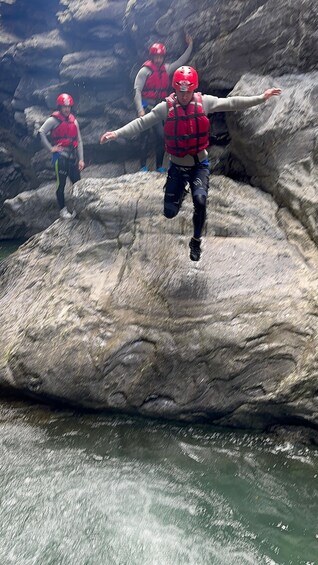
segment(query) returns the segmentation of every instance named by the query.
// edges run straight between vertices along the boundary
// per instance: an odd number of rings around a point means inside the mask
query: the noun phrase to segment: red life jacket
[[[56,111],[51,114],[55,118],[60,122],[58,126],[51,131],[51,137],[54,145],[60,145],[64,147],[70,147],[68,146],[78,147],[78,131],[77,126],[75,122],[75,116],[71,114],[66,118],[60,111]]]
[[[164,100],[168,94],[169,82],[170,84],[169,76],[166,70],[166,66],[164,64],[158,67],[150,60],[146,60],[142,65],[150,69],[152,73],[146,80],[142,92],[142,97],[148,99],[152,99],[158,101]]]
[[[202,101],[202,94],[198,92],[194,94],[190,103],[185,107],[181,106],[178,101],[175,93],[173,93],[166,99],[168,107],[168,115],[164,127],[166,151],[170,154],[174,155],[178,157],[183,157],[188,154],[194,156],[208,147],[209,143],[209,133],[210,123],[208,118],[204,111]]]

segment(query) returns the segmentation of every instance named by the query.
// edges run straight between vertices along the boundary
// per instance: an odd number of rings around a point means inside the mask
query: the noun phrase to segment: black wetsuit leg
[[[201,163],[191,168],[189,183],[190,183],[192,197],[194,208],[193,220],[194,232],[194,238],[199,239],[201,236],[206,217],[206,211],[209,183],[209,165]]]
[[[56,195],[59,207],[61,209],[65,207],[65,202],[64,193],[66,181],[68,175],[69,161],[68,159],[60,155],[58,159],[56,160],[55,165],[55,171],[56,175],[57,185]]]
[[[178,167],[172,163],[169,168],[166,182],[165,186],[164,203],[164,216],[170,219],[175,217],[178,213],[181,207],[182,203],[184,197],[185,187],[189,179],[189,170],[192,168]]]
[[[69,177],[71,181],[73,184],[77,182],[81,178],[78,164],[78,160],[76,159],[71,158],[70,160],[69,158]]]

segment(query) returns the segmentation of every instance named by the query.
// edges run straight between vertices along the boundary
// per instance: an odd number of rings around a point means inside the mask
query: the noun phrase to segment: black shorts
[[[168,174],[165,186],[164,207],[164,214],[168,219],[176,216],[180,209],[184,198],[186,185],[189,184],[194,205],[196,208],[196,201],[198,200],[206,203],[208,194],[209,184],[209,165],[205,163],[200,163],[190,167],[182,167],[171,163],[168,172]]]

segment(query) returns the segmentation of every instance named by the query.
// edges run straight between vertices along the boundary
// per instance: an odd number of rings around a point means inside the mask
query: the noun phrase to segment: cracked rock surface
[[[211,191],[208,222],[202,261],[192,264],[188,257],[188,242],[191,235],[192,204],[188,195],[178,218],[168,221],[162,215],[162,175],[137,173],[112,179],[84,179],[74,186],[68,205],[76,210],[76,220],[57,220],[46,231],[37,235],[1,264],[1,291],[0,384],[43,398],[54,398],[72,404],[100,409],[114,409],[130,413],[188,420],[205,420],[220,424],[261,428],[294,420],[312,426],[317,420],[317,250],[305,231],[285,209],[279,209],[270,196],[251,187],[220,176]]]

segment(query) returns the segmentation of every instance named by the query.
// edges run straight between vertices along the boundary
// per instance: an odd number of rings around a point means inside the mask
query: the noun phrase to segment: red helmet
[[[177,69],[174,73],[172,83],[173,88],[177,91],[193,91],[198,88],[198,75],[196,71],[193,67],[187,66],[182,66]]]
[[[164,44],[160,43],[155,43],[149,47],[149,54],[150,56],[157,55],[165,56],[166,54],[166,48]]]
[[[56,102],[57,106],[73,106],[74,104],[73,97],[66,93],[61,93],[57,98]]]

